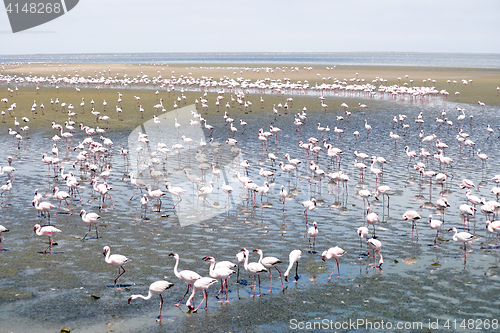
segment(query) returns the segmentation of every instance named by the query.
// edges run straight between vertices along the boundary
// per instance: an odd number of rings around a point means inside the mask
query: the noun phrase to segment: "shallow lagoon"
[[[40,254],[46,244],[31,231],[40,220],[31,203],[35,187],[44,193],[44,199],[57,205],[51,194],[55,185],[67,190],[61,179],[47,178],[47,167],[41,161],[41,153],[50,152],[54,130],[48,129],[30,134],[19,150],[7,133],[1,137],[5,147],[0,154],[0,162],[12,155],[17,172],[13,190],[2,207],[2,224],[10,229],[2,243],[1,264],[0,317],[4,331],[57,331],[67,325],[73,332],[92,331],[146,332],[181,331],[291,331],[295,322],[350,321],[391,322],[395,332],[397,322],[422,322],[424,331],[438,319],[441,331],[448,319],[450,325],[472,319],[477,330],[485,319],[494,320],[498,314],[498,255],[494,237],[486,235],[484,214],[479,213],[469,228],[479,237],[464,263],[462,245],[454,242],[448,228],[463,227],[457,206],[465,202],[465,191],[458,187],[464,177],[479,185],[475,195],[494,201],[491,178],[497,173],[495,165],[499,160],[497,135],[489,137],[485,127],[496,113],[496,108],[458,105],[474,116],[474,123],[465,122],[463,128],[477,145],[474,152],[459,148],[455,138],[457,131],[455,103],[435,99],[425,103],[370,100],[366,116],[357,111],[345,122],[345,133],[340,144],[334,131],[324,137],[344,151],[341,168],[350,178],[347,194],[324,178],[320,184],[311,180],[304,162],[299,170],[299,178],[289,183],[287,174],[277,170],[265,205],[248,201],[243,190],[229,210],[224,209],[225,195],[220,189],[223,178],[215,179],[216,189],[208,199],[214,209],[193,197],[190,187],[179,207],[181,213],[192,209],[213,214],[211,219],[181,227],[176,213],[171,208],[176,200],[168,196],[158,213],[152,212],[150,203],[146,221],[141,220],[139,198],[129,199],[135,191],[126,174],[134,169],[134,160],[127,168],[118,149],[129,146],[129,132],[108,134],[114,143],[111,160],[112,174],[108,180],[116,209],[111,209],[109,199],[101,212],[100,239],[80,240],[88,229],[78,215],[80,209],[99,212],[99,201],[89,185],[89,175],[80,174],[82,202],[72,201],[73,216],[61,205],[64,214],[52,215],[51,222],[63,231],[55,237],[52,256]],[[231,260],[242,247],[263,249],[264,254],[282,258],[281,271],[286,269],[289,251],[302,249],[298,283],[289,280],[283,293],[277,289],[270,293],[268,276],[262,276],[262,298],[252,298],[251,277],[241,268],[241,285],[235,285],[235,275],[229,280],[229,304],[221,304],[214,298],[217,284],[209,289],[208,310],[190,314],[184,304],[179,308],[170,306],[179,300],[187,287],[173,275],[174,260],[168,254],[175,251],[181,255],[180,269],[191,269],[208,276],[208,264],[200,259],[208,254],[219,260]],[[294,110],[273,119],[231,109],[231,116],[248,122],[245,133],[237,132],[238,146],[252,166],[248,174],[261,186],[265,179],[258,175],[260,168],[273,169],[266,155],[271,152],[284,162],[286,152],[293,158],[305,158],[297,143],[320,135],[316,124],[338,126],[335,113],[325,113],[319,108],[309,111],[306,123],[298,134],[293,123]],[[434,133],[451,147],[445,153],[454,159],[452,179],[447,181],[444,191],[451,206],[446,212],[438,249],[433,247],[435,232],[428,227],[427,215],[439,216],[434,206],[442,187],[434,182],[431,188],[408,163],[404,148],[419,149],[418,130],[414,120],[421,111],[424,115],[423,128],[426,134]],[[384,264],[381,269],[370,267],[373,257],[358,259],[360,251],[356,228],[363,224],[363,200],[356,194],[361,188],[375,189],[375,177],[368,172],[362,183],[354,166],[354,150],[387,158],[382,183],[393,188],[389,210],[371,198],[372,206],[383,222],[377,225],[376,235],[383,244]],[[158,300],[126,302],[131,294],[146,294],[150,283],[164,278],[176,285],[166,293],[162,324],[156,324]],[[119,291],[111,285],[117,270],[104,262],[102,247],[109,245],[112,253],[120,253],[132,259],[122,277],[123,290]],[[320,205],[308,215],[311,221],[317,221],[320,233],[316,242],[316,254],[310,254],[301,202],[316,197]],[[348,252],[340,261],[341,277],[326,281],[335,263],[321,261],[321,252],[337,244]],[[278,146],[271,139],[267,151],[263,150],[256,134],[259,128],[269,129],[270,123],[284,130],[278,136]],[[388,133],[393,129],[392,117],[406,113],[410,131],[406,137],[401,127],[393,130],[403,136],[396,148]],[[221,116],[206,116],[208,123],[215,126],[214,141],[223,142],[232,134]],[[170,177],[186,166],[196,170],[193,155],[179,159],[173,154],[169,157]],[[411,238],[411,223],[402,220],[403,212],[416,209],[424,219],[417,221],[420,239]],[[60,142],[60,158],[67,172],[77,154]],[[455,123],[452,129],[439,126],[434,120],[444,109]],[[291,192],[284,215],[279,200],[279,191],[282,184]],[[483,170],[476,154],[477,148],[489,155],[488,170]],[[326,152],[321,152],[319,163],[327,171]],[[368,139],[364,124],[365,118],[373,128]],[[429,169],[438,170],[437,160],[430,158]],[[230,172],[233,187],[241,186]],[[72,149],[83,134],[78,131]],[[281,284],[274,273],[274,288]],[[365,331],[367,326],[360,326],[352,331]],[[356,129],[361,133],[356,140],[352,134]],[[239,167],[223,162],[233,171]],[[257,261],[257,255],[250,254],[250,260]],[[209,160],[214,155],[207,149]]]

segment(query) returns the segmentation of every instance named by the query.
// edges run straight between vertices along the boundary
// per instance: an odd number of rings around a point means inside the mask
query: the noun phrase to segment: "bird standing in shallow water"
[[[310,248],[310,253],[316,253],[314,252],[315,244],[315,240],[318,235],[319,232],[317,227],[317,223],[315,220],[313,223],[313,226],[308,229],[309,242]],[[312,237],[313,239],[313,244],[312,247],[310,241]]]
[[[328,278],[328,280],[330,280],[335,270],[335,268],[338,268],[338,277],[340,277],[340,269],[338,261],[338,258],[342,257],[346,252],[341,248],[337,246],[335,246],[322,253],[322,260],[325,261],[328,259],[334,258],[336,260],[336,264],[332,272]]]
[[[410,237],[413,237],[413,231],[415,228],[416,233],[416,237],[418,240],[418,231],[417,226],[415,220],[420,219],[421,219],[421,217],[416,211],[410,210],[406,212],[405,213],[403,216],[403,220],[412,220],[412,236]]]
[[[114,285],[116,285],[116,281],[118,280],[119,287],[116,289],[121,290],[120,278],[125,272],[125,268],[124,270],[123,265],[127,264],[131,260],[126,257],[122,255],[118,254],[115,254],[111,255],[110,252],[110,247],[106,245],[103,249],[103,254],[105,257],[105,262],[108,264],[118,267],[118,275],[116,279],[114,281]]]
[[[206,300],[206,303],[205,310],[207,310],[207,305],[208,301],[207,294],[206,290],[212,285],[218,282],[217,281],[217,280],[213,278],[209,277],[202,277],[198,279],[193,283],[193,290],[191,295],[188,299],[186,303],[186,304],[190,310],[194,309],[194,310],[193,312],[197,312],[202,303]],[[198,290],[203,290],[203,293],[204,297],[196,309],[195,310],[194,307],[194,305],[191,305],[192,300],[195,294]]]
[[[43,252],[44,255],[47,251],[49,248],[49,254],[51,254],[51,246],[56,243],[53,242],[52,238],[52,234],[61,232],[61,230],[49,225],[50,226],[45,226],[41,227],[39,223],[34,226],[34,232],[39,236],[48,236],[49,240],[49,245]]]
[[[245,248],[241,249],[241,251],[245,253],[245,260],[244,264],[245,270],[249,273],[254,275],[254,282],[253,286],[254,288],[254,292],[252,296],[250,297],[255,297],[255,289],[257,280],[257,276],[258,276],[259,284],[259,297],[261,296],[260,281],[260,274],[264,272],[267,272],[267,270],[261,263],[255,262],[248,263],[249,251]]]
[[[380,252],[381,250],[382,244],[378,239],[372,238],[367,240],[367,245],[373,250],[374,262],[375,263],[374,266],[378,268],[380,268],[383,263],[383,258]],[[378,254],[380,258],[379,260],[379,264],[377,266],[376,259],[376,255]]]
[[[467,251],[466,244],[469,244],[471,248],[469,249],[472,250],[472,241],[476,240],[476,237],[468,232],[458,232],[456,228],[454,227],[448,230],[448,231],[452,231],[455,233],[453,237],[454,242],[459,242],[464,243],[464,260],[466,259],[466,255]]]
[[[160,322],[161,322],[161,315],[163,302],[163,298],[161,294],[167,290],[168,289],[174,286],[174,284],[166,281],[157,281],[153,283],[152,283],[149,288],[148,296],[138,295],[131,295],[128,300],[129,305],[131,301],[137,299],[137,298],[141,298],[145,300],[149,299],[155,295],[159,295],[160,301],[160,307],[158,319],[155,321]]]
[[[280,276],[282,285],[282,289],[284,292],[284,286],[281,272],[280,271],[276,266],[277,264],[282,263],[282,261],[275,257],[264,257],[263,259],[263,251],[260,249],[254,249],[254,252],[257,252],[260,256],[259,263],[263,265],[265,268],[269,270],[270,276],[270,292],[272,292],[272,274],[271,269],[274,267],[278,272]]]
[[[434,242],[434,247],[438,247],[437,242],[438,242],[438,238],[439,230],[441,226],[443,223],[443,221],[434,219],[433,220],[432,215],[429,215],[429,218],[430,228],[434,230],[437,230],[437,233]]]
[[[300,261],[302,254],[301,250],[294,250],[290,252],[289,257],[289,265],[284,275],[285,279],[285,281],[288,281],[288,277],[289,273],[292,268],[294,263],[296,264],[296,273],[294,282],[297,282],[299,278],[298,273],[298,262]]]
[[[173,256],[175,258],[176,262],[175,266],[174,267],[174,273],[176,277],[183,281],[188,283],[188,287],[186,292],[182,298],[175,306],[179,306],[182,301],[189,291],[195,281],[201,278],[201,276],[197,273],[193,271],[187,270],[178,271],[179,257],[180,256],[176,253],[170,253],[169,256]],[[193,297],[194,295],[194,287],[193,289]]]

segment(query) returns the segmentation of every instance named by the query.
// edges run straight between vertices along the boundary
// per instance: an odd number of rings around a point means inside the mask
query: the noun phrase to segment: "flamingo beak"
[[[130,304],[130,303],[132,299],[132,298],[131,296],[128,300],[128,304]]]
[[[174,253],[170,253],[169,256],[174,256],[175,254]]]

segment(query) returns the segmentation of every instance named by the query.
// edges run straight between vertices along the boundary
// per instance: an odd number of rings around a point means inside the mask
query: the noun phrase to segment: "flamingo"
[[[448,230],[448,231],[452,231],[454,232],[453,239],[455,242],[459,242],[464,243],[464,261],[466,258],[466,252],[467,254],[466,244],[469,244],[471,248],[470,248],[472,251],[472,241],[476,240],[475,236],[467,232],[458,232],[456,228],[454,227]]]
[[[417,226],[415,220],[420,219],[421,219],[421,217],[417,212],[412,210],[407,210],[403,216],[403,220],[412,220],[412,238],[413,236],[413,230],[415,229],[416,233],[416,237],[418,240],[418,231]]]
[[[221,288],[218,293],[222,293],[222,297],[220,301],[219,302],[223,303],[224,286],[225,284],[226,288],[226,303],[229,303],[228,297],[227,284],[227,280],[234,272],[230,267],[224,266],[219,265],[218,268],[215,262],[215,258],[207,256],[206,256],[202,259],[211,263],[210,267],[209,272],[210,277],[217,279],[221,281]],[[230,263],[233,265],[235,264]]]
[[[370,205],[367,209],[366,221],[367,223],[372,225],[373,227],[373,237],[375,237],[375,225],[378,221],[379,222],[378,214],[377,214],[374,212],[370,212]]]
[[[443,224],[443,221],[437,220],[432,218],[432,215],[429,215],[429,218],[430,228],[437,231],[436,237],[434,241],[434,247],[438,247],[437,242],[438,242],[438,238],[439,230],[440,229],[442,224]]]
[[[167,194],[161,191],[162,190],[157,190],[151,191],[151,187],[149,184],[145,186],[148,192],[149,197],[153,199],[157,199],[157,204],[159,207],[157,211],[158,212],[160,212],[162,202],[160,198],[165,195]]]
[[[494,221],[486,221],[486,226],[489,232],[494,233],[492,232],[496,232],[497,233],[496,242],[498,242],[498,236],[500,232],[500,221],[498,220]],[[1,225],[0,227],[0,234],[1,232]]]
[[[82,219],[82,221],[88,224],[89,224],[89,229],[88,231],[82,239],[83,240],[85,240],[86,237],[89,232],[91,231],[92,223],[95,223],[96,237],[96,239],[98,239],[97,220],[101,218],[100,217],[98,214],[91,212],[92,213],[87,213],[83,208],[80,213],[80,215]]]
[[[119,254],[115,254],[111,255],[110,252],[110,247],[106,245],[103,249],[103,254],[105,257],[105,262],[108,264],[118,267],[118,275],[116,279],[114,281],[114,285],[116,285],[116,281],[118,280],[118,282],[119,286],[118,286],[117,290],[121,290],[120,279],[120,278],[125,272],[125,270],[123,266],[124,265],[130,262],[130,261],[131,260],[124,256]]]
[[[298,262],[300,261],[302,254],[301,250],[292,250],[289,255],[289,265],[285,273],[284,274],[285,281],[288,281],[288,277],[289,273],[292,268],[294,263],[296,264],[296,271],[295,278],[294,282],[297,282],[299,278],[298,273]]]
[[[57,244],[53,242],[52,237],[53,234],[62,232],[61,231],[61,230],[49,225],[50,226],[45,226],[41,227],[40,224],[35,224],[34,227],[34,232],[39,236],[48,236],[49,240],[49,245],[43,252],[44,255],[49,248],[49,256],[51,253],[51,246],[54,244],[58,245]]]
[[[97,185],[97,181],[94,179],[92,179],[90,183],[90,185],[94,185],[93,186],[94,191],[100,194],[102,199],[102,206],[100,203],[99,209],[103,208],[104,206],[104,200],[106,193],[109,197],[113,205],[113,209],[115,209],[115,207],[112,199],[110,195],[109,194],[109,190],[111,189],[106,182],[105,182],[101,184]]]
[[[7,192],[11,193],[12,187],[12,181],[9,179],[6,184],[1,186],[0,189],[2,192],[0,194],[0,198],[3,194],[6,202],[7,197],[5,192]],[[1,204],[3,204],[4,200],[3,198]]]
[[[210,206],[212,206],[208,200],[207,201],[207,196],[211,194],[213,192],[214,186],[214,182],[212,181],[210,181],[209,186],[204,186],[199,189],[198,193],[198,197],[202,197]]]
[[[254,275],[254,284],[253,282],[254,291],[253,295],[250,297],[255,297],[255,289],[257,280],[257,276],[258,276],[259,282],[259,297],[261,296],[260,279],[260,274],[264,272],[267,272],[267,268],[262,264],[258,262],[254,262],[248,263],[249,253],[249,252],[246,248],[242,248],[241,251],[244,252],[245,256],[244,267],[247,272]]]
[[[1,243],[4,239],[2,235],[3,232],[9,232],[9,229],[8,229],[2,225],[0,225],[0,252],[1,250]]]
[[[128,300],[128,305],[133,300],[140,298],[147,300],[156,295],[158,295],[160,299],[160,307],[158,319],[155,321],[160,322],[161,322],[161,316],[163,301],[162,293],[174,286],[174,284],[167,281],[161,280],[162,281],[157,281],[152,283],[149,287],[149,291],[147,296],[139,295],[131,295]]]
[[[178,269],[179,259],[179,255],[176,253],[170,253],[169,256],[173,256],[175,258],[176,262],[176,263],[174,267],[174,273],[176,277],[183,281],[188,283],[188,287],[186,292],[180,301],[176,304],[174,305],[178,307],[184,298],[188,293],[190,288],[191,288],[193,283],[197,280],[201,278],[201,276],[197,273],[193,271],[189,270],[183,270],[179,272]],[[193,287],[193,296],[195,292]],[[189,307],[188,303],[185,304]],[[215,282],[218,280],[214,280]]]
[[[56,216],[63,200],[65,201],[69,210],[71,216],[72,214],[68,201],[67,203],[67,199],[69,199],[72,197],[68,193],[64,191],[60,191],[58,187],[57,186],[53,188],[54,197],[60,201],[60,203],[56,212],[55,214]]]
[[[368,228],[364,226],[360,227],[357,230],[358,237],[360,238],[360,250],[361,252],[359,258],[361,259],[363,255],[362,252],[362,240],[364,237],[366,241],[369,232]]]
[[[376,254],[378,253],[380,257],[379,262],[379,264],[375,267],[380,268],[383,263],[383,258],[380,252],[381,250],[382,244],[378,239],[372,238],[367,240],[367,244],[373,251],[375,266],[376,264]]]
[[[173,210],[182,200],[181,195],[187,192],[186,190],[185,190],[180,187],[169,187],[171,183],[167,182],[165,184],[167,190],[174,196],[178,197],[179,201],[175,204],[174,203]]]
[[[43,214],[43,215],[45,219],[45,212],[47,212],[49,224],[50,224],[50,210],[51,208],[55,208],[55,206],[48,202],[44,202],[32,201],[33,206],[40,212]]]
[[[328,278],[328,280],[330,280],[335,270],[335,268],[338,268],[338,279],[340,276],[340,269],[338,261],[338,258],[341,258],[346,252],[341,248],[337,246],[336,246],[327,250],[322,253],[322,260],[325,261],[328,259],[334,258],[336,260],[336,264],[332,272]]]
[[[246,255],[245,254],[244,252],[240,251],[235,256],[238,263],[237,278],[236,284],[239,284],[239,268],[240,264],[244,264]]]
[[[283,185],[281,186],[280,195],[280,201],[284,202],[283,203],[283,214],[285,214],[285,201],[288,195],[288,191],[285,190],[285,186]]]
[[[302,202],[302,204],[305,210],[304,209],[304,213],[306,217],[306,226],[308,226],[308,218],[307,211],[311,211],[315,209],[317,203],[315,198],[312,198],[312,199]]]
[[[310,253],[315,253],[314,250],[315,244],[315,240],[318,235],[319,232],[317,227],[317,223],[315,220],[313,223],[313,226],[308,229],[309,242],[310,248]],[[310,239],[313,238],[313,245],[311,248]]]
[[[274,268],[273,267],[277,270],[280,275],[282,286],[282,291],[284,291],[284,286],[281,271],[275,266],[283,262],[279,259],[275,257],[264,257],[263,259],[263,251],[260,249],[254,249],[254,252],[258,252],[256,253],[260,255],[259,263],[263,265],[265,268],[269,270],[270,276],[270,292],[272,292],[272,275],[271,268]]]
[[[205,310],[207,310],[207,305],[208,301],[207,294],[206,290],[212,285],[218,282],[217,281],[217,280],[213,278],[209,277],[202,277],[194,281],[191,295],[188,299],[186,303],[186,304],[193,312],[197,312],[202,303],[206,300],[206,303]],[[198,290],[203,290],[203,293],[204,297],[196,309],[194,309],[194,306],[190,304],[195,294]]]

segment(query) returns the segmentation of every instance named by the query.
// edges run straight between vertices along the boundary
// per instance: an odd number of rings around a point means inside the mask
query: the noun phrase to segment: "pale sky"
[[[288,51],[309,52],[446,52],[469,53],[500,53],[499,33],[500,23],[500,1],[496,0],[350,0],[346,1],[302,0],[275,0],[225,1],[190,0],[178,1],[156,0],[81,0],[75,8],[61,17],[37,27],[13,35],[5,8],[0,9],[0,54],[103,53],[178,52],[284,52]]]

